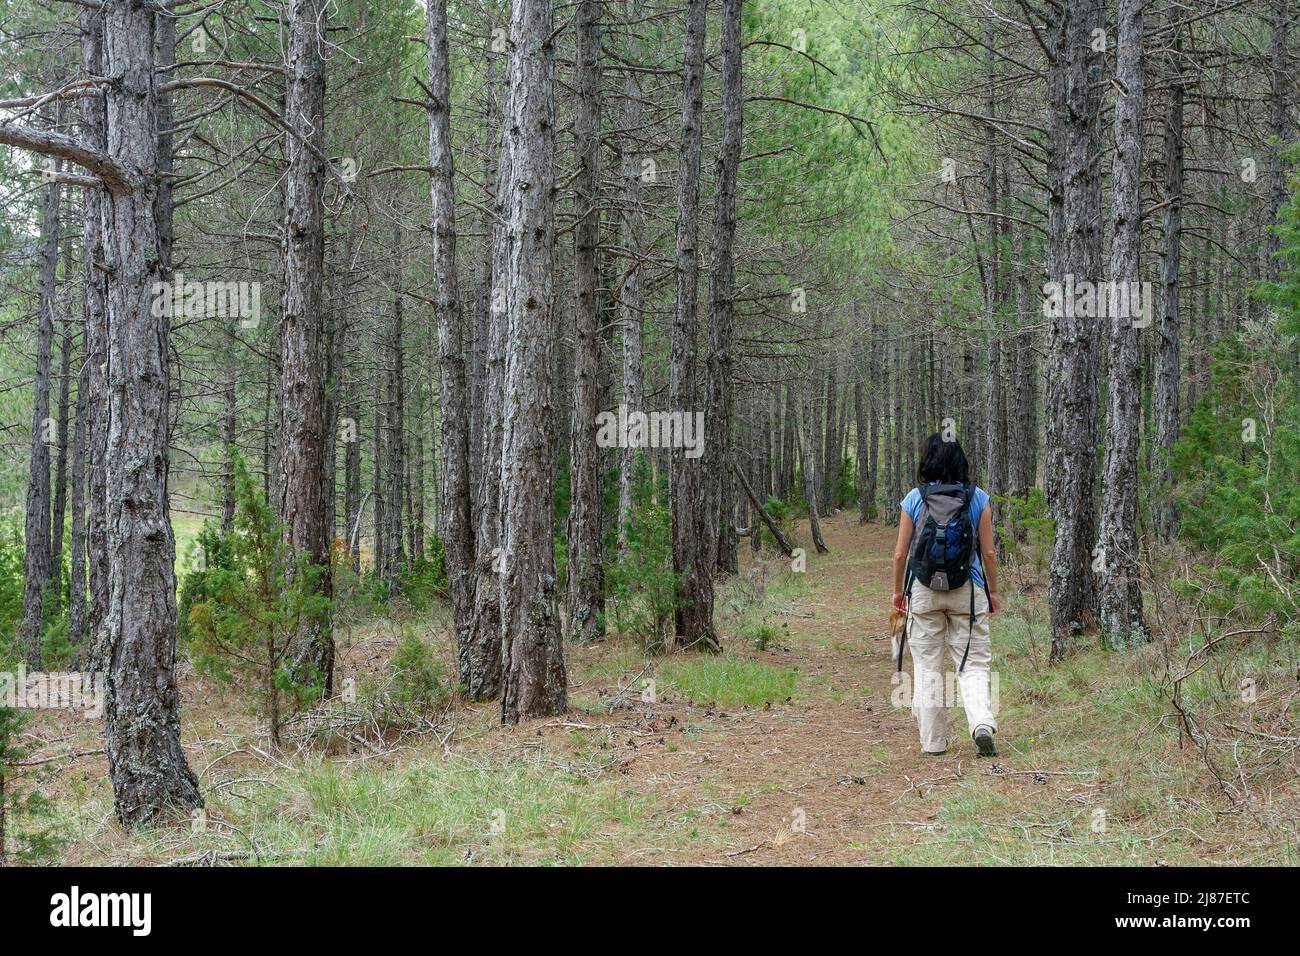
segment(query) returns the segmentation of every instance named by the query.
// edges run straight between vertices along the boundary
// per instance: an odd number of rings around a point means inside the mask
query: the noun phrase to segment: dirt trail
[[[988,771],[989,761],[976,765],[973,744],[960,735],[945,757],[922,757],[910,712],[891,706],[893,666],[886,636],[894,530],[880,525],[858,526],[855,516],[843,514],[822,524],[830,554],[808,557],[808,595],[792,602],[786,616],[791,638],[763,652],[736,648],[772,664],[799,669],[799,689],[793,702],[767,710],[704,714],[670,697],[654,707],[639,705],[623,718],[629,734],[610,734],[623,773],[634,790],[655,795],[669,811],[708,805],[725,820],[722,843],[670,854],[671,861],[728,864],[859,864],[883,862],[934,827],[935,809],[923,799],[929,781]]]

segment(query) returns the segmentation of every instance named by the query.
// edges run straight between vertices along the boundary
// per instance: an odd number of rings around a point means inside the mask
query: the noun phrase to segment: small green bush
[[[672,569],[671,517],[667,510],[655,502],[648,463],[641,457],[634,475],[632,511],[626,528],[626,545],[606,570],[607,613],[616,632],[635,635],[647,651],[658,652],[667,647],[671,641],[679,579]]]
[[[795,528],[799,514],[806,508],[798,502],[792,502],[770,495],[764,504],[764,509],[788,541],[793,543],[796,539]],[[766,547],[773,549],[778,547],[777,543],[765,523],[762,532],[762,540]]]
[[[409,626],[404,628],[403,637],[391,663],[388,693],[390,700],[401,708],[422,712],[426,712],[439,708],[448,700],[450,695],[445,683],[442,664],[437,660],[429,646]]]
[[[283,527],[250,477],[240,457],[234,456],[237,503],[234,533],[229,536],[229,567],[205,568],[204,599],[189,608],[196,666],[213,678],[228,681],[241,674],[251,677],[260,692],[262,710],[268,719],[272,742],[279,746],[282,712],[286,702],[298,706],[319,696],[326,675],[306,672],[290,655],[301,635],[327,621],[331,603],[319,590],[320,579],[329,569],[312,564],[302,555],[296,555],[284,540]]]

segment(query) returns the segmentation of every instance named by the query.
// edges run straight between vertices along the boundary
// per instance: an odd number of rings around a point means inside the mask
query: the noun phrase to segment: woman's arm
[[[981,567],[989,593],[990,613],[995,614],[1001,610],[1001,600],[997,583],[997,567],[996,546],[993,527],[991,506],[986,506],[981,516],[978,532],[981,550]]]
[[[893,608],[901,613],[906,613],[907,607],[903,593],[903,587],[909,547],[913,529],[913,522],[907,511],[901,510],[900,515],[898,535],[893,556],[893,595],[892,604]]]

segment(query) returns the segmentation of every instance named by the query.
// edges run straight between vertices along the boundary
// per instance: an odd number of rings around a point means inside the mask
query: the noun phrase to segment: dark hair
[[[921,446],[920,459],[917,474],[919,485],[931,482],[958,483],[969,484],[969,465],[961,445],[955,438],[946,440],[937,432],[925,439]]]

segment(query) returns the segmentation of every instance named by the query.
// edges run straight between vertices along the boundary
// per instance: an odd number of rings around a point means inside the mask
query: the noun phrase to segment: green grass
[[[944,780],[924,794],[916,790],[899,802],[895,824],[860,846],[884,863],[899,865],[1126,865],[1287,862],[1297,851],[1283,829],[1224,839],[1223,826],[1233,818],[1216,814],[1205,771],[1191,749],[1180,750],[1157,646],[1119,653],[1083,643],[1062,662],[1047,665],[1042,603],[1028,603],[994,619],[994,669],[1000,673],[999,763],[1010,770],[1071,774],[1039,781],[991,774],[981,761],[958,780]],[[1241,654],[1221,687],[1210,667],[1187,682],[1184,699],[1192,704],[1218,696],[1220,706],[1234,701],[1237,672],[1269,673],[1258,652]],[[965,725],[960,709],[950,718],[956,728]],[[947,776],[947,769],[935,769],[934,777]]]
[[[209,809],[210,817],[230,821],[244,834],[244,840],[216,836],[227,829],[221,827],[184,848],[187,853],[199,852],[210,842],[214,849],[256,843],[264,863],[320,865],[375,866],[493,864],[570,865],[622,862],[634,847],[663,851],[682,845],[693,828],[680,818],[653,818],[649,801],[620,792],[613,784],[591,780],[577,767],[563,767],[544,759],[508,759],[483,764],[464,755],[445,758],[421,758],[404,768],[349,766],[314,757],[297,765],[293,774],[277,773],[275,787],[240,784],[245,800],[232,799],[223,790],[220,803]]]
[[[172,511],[171,520],[175,541],[175,570],[179,584],[183,577],[190,572],[190,552],[207,518],[201,515]]]
[[[683,657],[666,661],[661,671],[661,680],[691,702],[700,706],[714,704],[725,708],[760,707],[769,703],[781,703],[793,696],[799,678],[795,669],[775,667],[752,659],[725,655]]]

